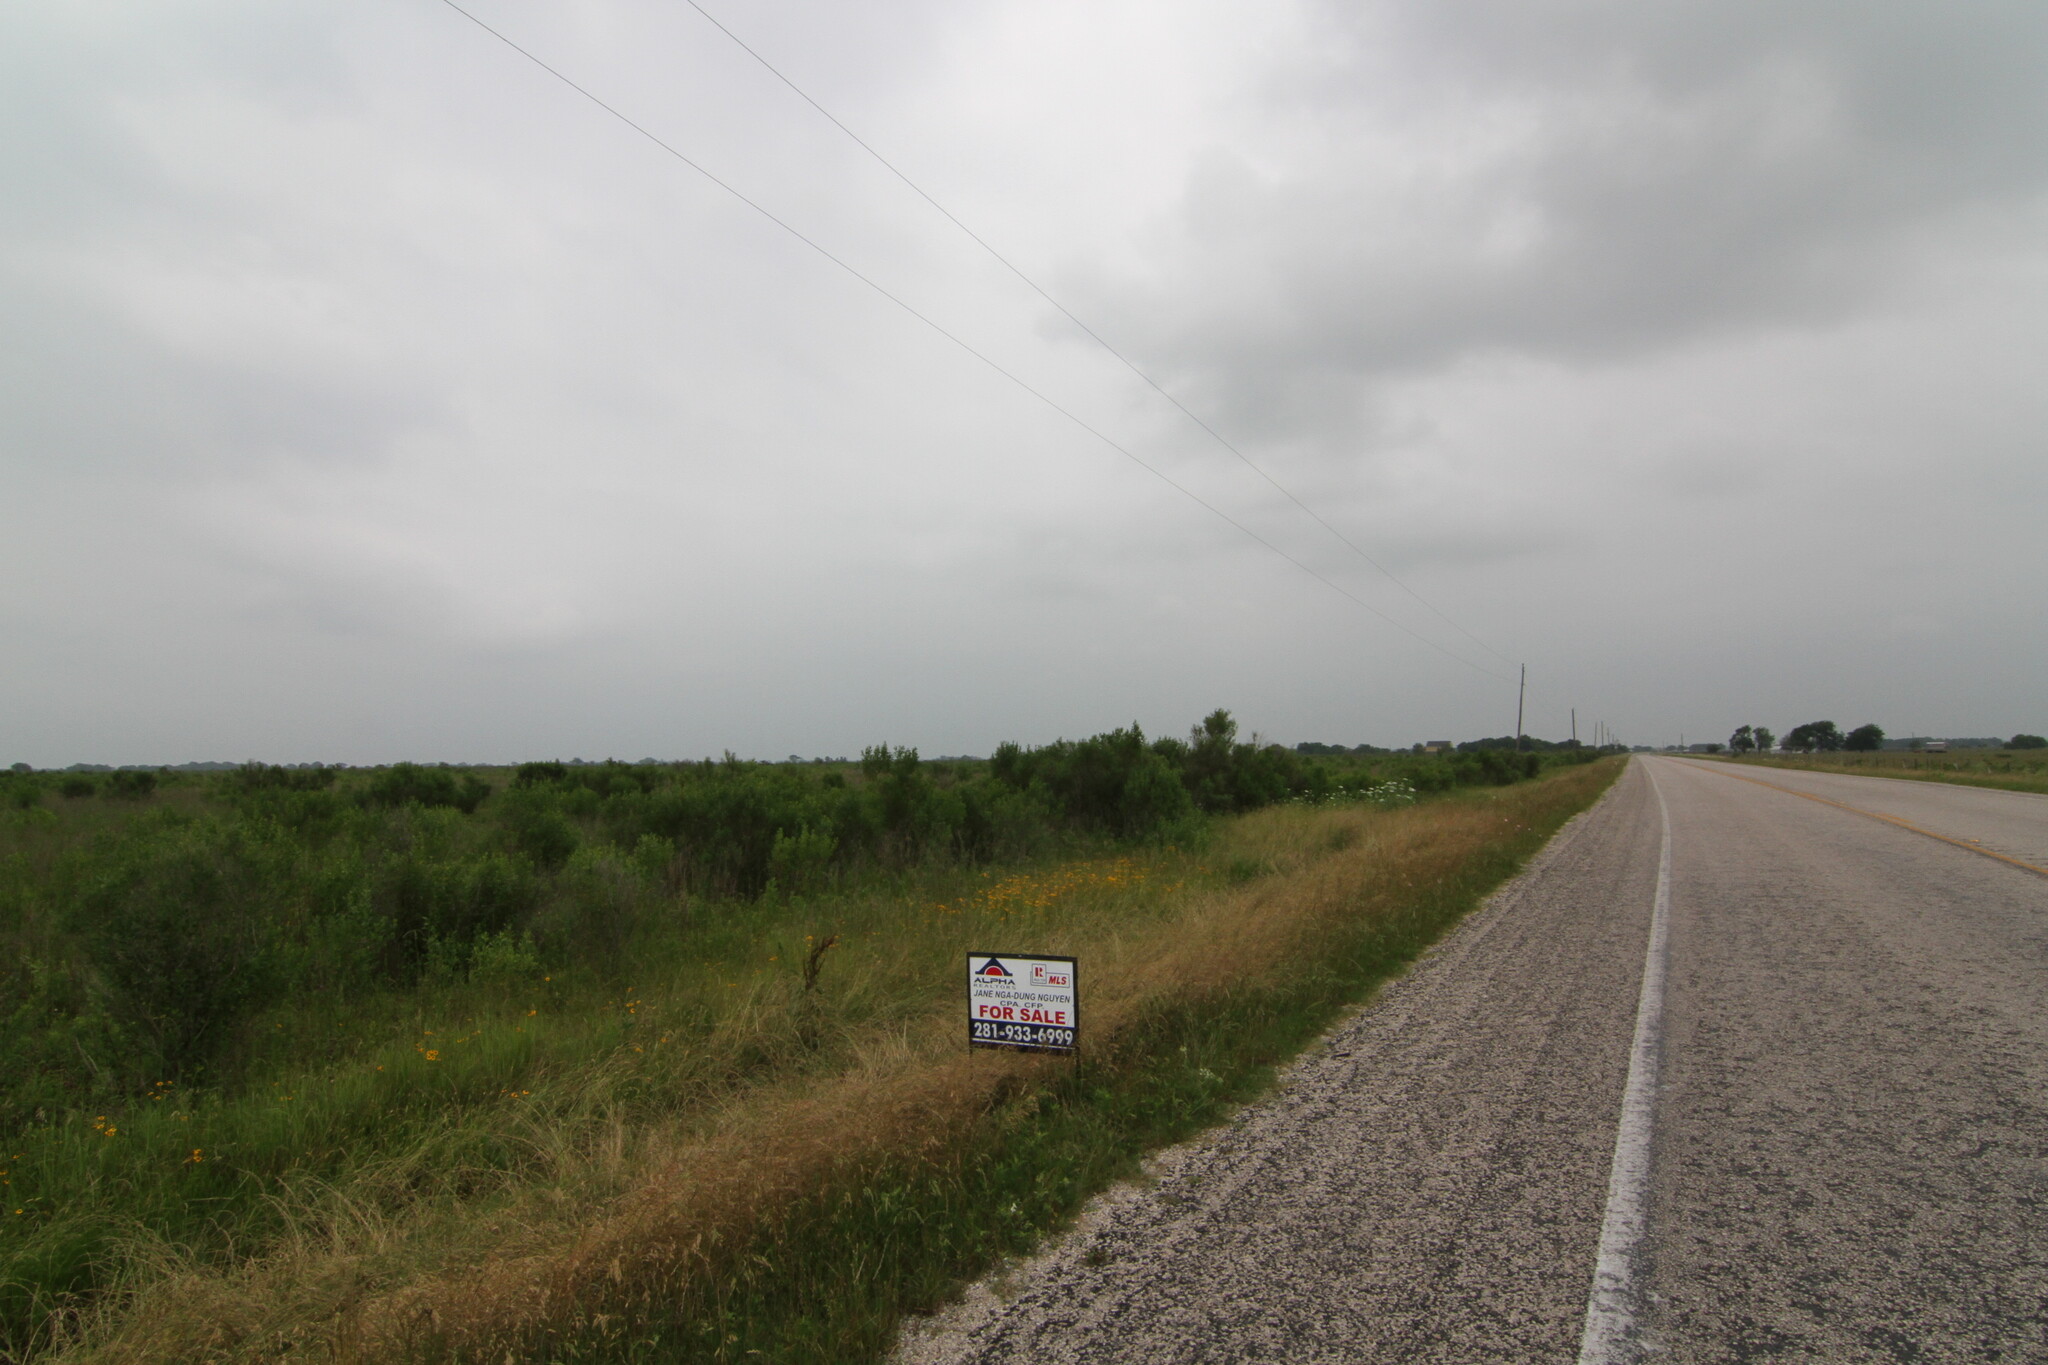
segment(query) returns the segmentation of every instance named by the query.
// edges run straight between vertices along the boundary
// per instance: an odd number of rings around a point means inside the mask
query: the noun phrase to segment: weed
[[[759,765],[530,765],[510,780],[452,770],[241,770],[203,781],[168,774],[144,802],[42,804],[43,776],[9,774],[10,810],[0,836],[0,1127],[14,1144],[0,1224],[0,1358],[198,1359],[250,1352],[281,1334],[354,1359],[503,1339],[529,1347],[532,1321],[574,1356],[590,1310],[655,1323],[630,1294],[678,1294],[652,1333],[674,1343],[705,1329],[832,1357],[1058,1216],[1144,1142],[1177,1130],[1248,1086],[1289,1024],[1241,1058],[1179,1013],[1187,1003],[1305,1020],[1386,964],[1370,952],[1304,973],[1322,1004],[1277,1004],[1258,975],[1309,905],[1403,865],[1386,821],[1439,822],[1492,794],[1387,810],[1365,792],[1396,780],[1433,793],[1458,786],[1448,765],[1304,765],[1207,725],[1190,744],[1113,736],[988,764],[923,765],[911,751],[876,748],[858,771]],[[952,1057],[959,956],[994,940],[1089,953],[1092,1037],[1085,1082],[1027,1059]],[[861,1229],[931,1227],[886,1251],[863,1298],[830,1288],[822,1316],[792,1307],[791,1283],[838,1284],[821,1255],[877,1255]],[[1209,825],[1198,810],[1297,790],[1352,793],[1331,809],[1273,805]],[[457,1284],[479,1266],[542,1276],[519,1291]],[[566,1246],[615,1246],[594,1291]],[[447,1326],[426,1334],[404,1304],[427,1305]],[[651,1241],[604,1241],[643,1216]],[[1166,1043],[1189,1047],[1187,1066],[1154,1055]],[[1481,842],[1530,836],[1485,825]],[[1367,899],[1345,914],[1392,915]]]

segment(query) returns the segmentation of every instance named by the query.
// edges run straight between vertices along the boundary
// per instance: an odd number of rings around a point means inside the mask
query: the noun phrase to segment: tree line
[[[826,765],[710,761],[669,765],[527,763],[510,772],[401,764],[367,772],[251,766],[217,775],[66,775],[0,772],[0,1125],[166,1080],[217,1082],[239,1071],[253,1018],[283,998],[404,991],[573,965],[604,975],[627,968],[639,937],[713,919],[735,902],[818,896],[927,865],[1012,863],[1129,843],[1199,840],[1208,818],[1291,800],[1365,799],[1512,783],[1593,755],[1493,752],[1322,760],[1239,738],[1234,718],[1218,709],[1179,739],[1128,729],[1037,747],[1003,744],[988,761],[923,761],[915,749],[873,745],[857,763]]]
[[[1844,733],[1833,720],[1818,720],[1796,726],[1785,735],[1782,747],[1789,752],[1807,753],[1844,751],[1851,752],[1874,752],[1883,749],[1886,732],[1874,723],[1865,724]],[[1742,725],[1730,737],[1727,747],[1730,752],[1740,754],[1769,752],[1778,741],[1772,731],[1762,726]],[[2048,748],[2048,738],[2026,733],[2013,735],[2006,747],[2014,750]]]
[[[1885,737],[1884,729],[1873,723],[1863,725],[1844,733],[1833,720],[1818,720],[1796,726],[1783,737],[1782,746],[1786,751],[1805,753],[1842,751],[1873,752],[1883,748]],[[1773,732],[1765,726],[1742,725],[1731,735],[1727,748],[1735,754],[1768,752],[1779,742]]]

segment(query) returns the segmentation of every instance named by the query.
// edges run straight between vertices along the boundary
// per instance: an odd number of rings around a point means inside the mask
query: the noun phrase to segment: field
[[[1311,765],[1236,741],[1218,718],[1212,731],[1160,745],[1128,732],[956,766],[873,749],[861,765],[530,766],[517,772],[401,768],[325,775],[274,769],[86,792],[12,791],[0,878],[9,1020],[0,1237],[0,1358],[15,1360],[859,1360],[883,1350],[896,1324],[1063,1218],[1146,1149],[1213,1120],[1301,1042],[1424,945],[1611,781],[1616,763],[1540,765],[1509,755]],[[958,1009],[962,955],[970,948],[1074,953],[1084,962],[1084,1061],[965,1051]]]
[[[2023,792],[2048,793],[2048,749],[1960,749],[1938,754],[1895,751],[1859,753],[1842,752],[1795,755],[1748,756],[1729,760],[1753,765],[1981,786]]]

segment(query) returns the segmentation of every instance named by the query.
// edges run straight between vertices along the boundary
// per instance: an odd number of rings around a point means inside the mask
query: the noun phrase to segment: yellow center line
[[[1882,821],[1910,831],[2008,864],[2048,878],[2048,869],[1984,847],[1977,842],[1939,833],[1899,817],[1862,808],[1821,796],[1734,773],[1719,765],[1714,765],[1711,770],[1727,777],[1807,799]]]

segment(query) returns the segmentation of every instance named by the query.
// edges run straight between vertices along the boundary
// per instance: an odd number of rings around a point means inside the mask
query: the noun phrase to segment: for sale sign
[[[1078,1034],[1077,966],[1075,958],[978,953],[967,954],[969,1035],[970,1046],[1071,1053],[1076,1050]]]

